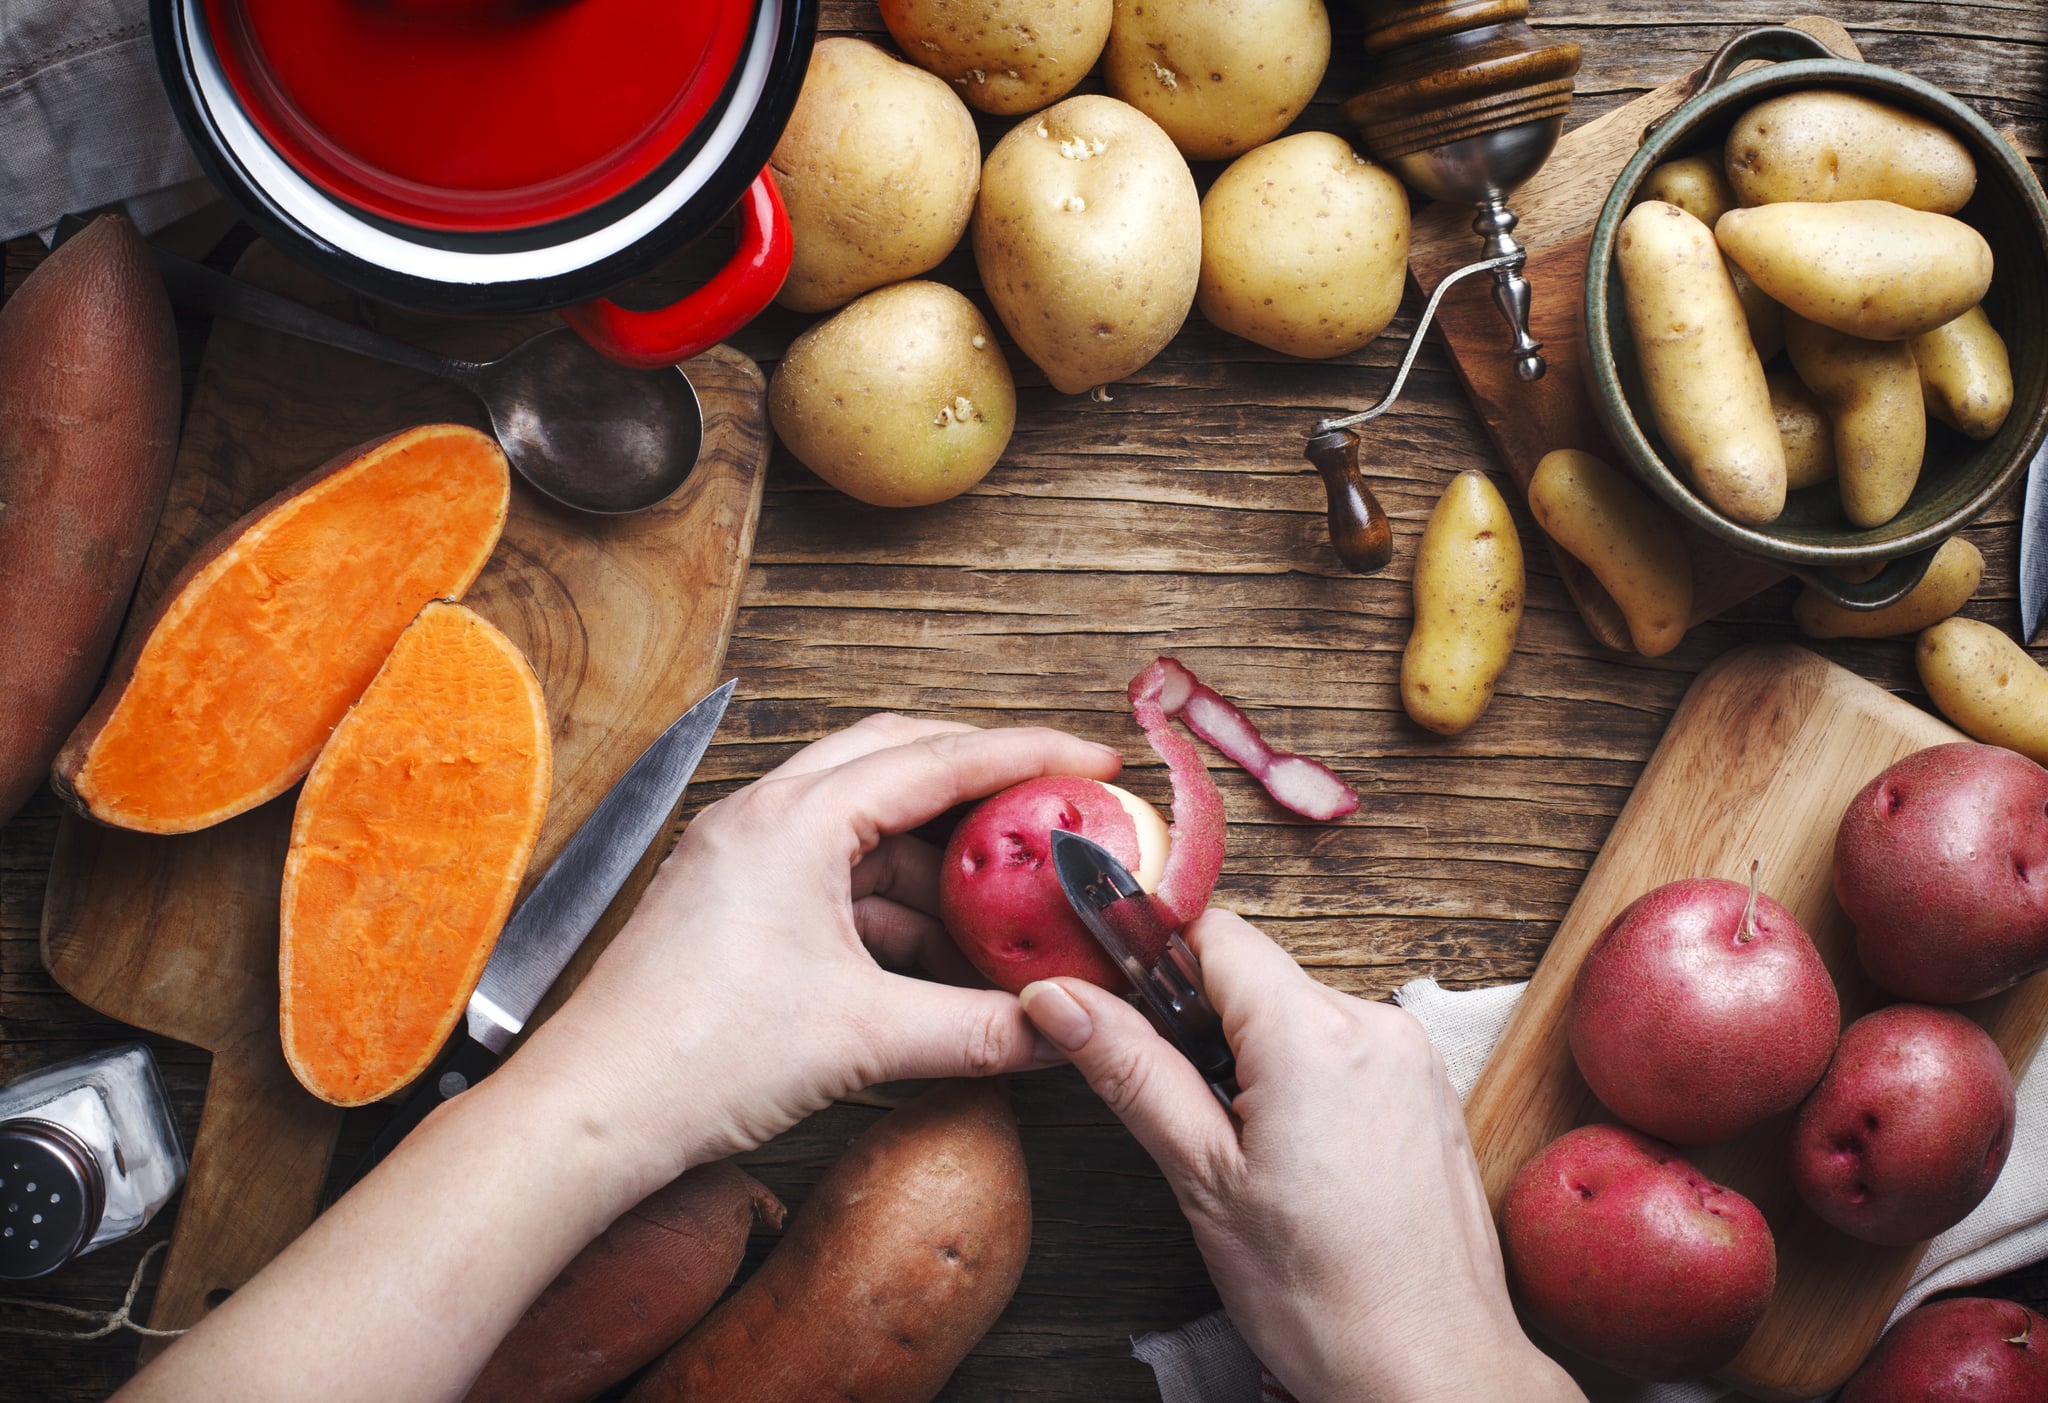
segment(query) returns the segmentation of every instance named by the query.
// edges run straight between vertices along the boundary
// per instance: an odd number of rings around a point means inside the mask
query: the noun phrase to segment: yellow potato
[[[980,171],[980,144],[971,114],[945,83],[861,40],[834,37],[816,43],[796,107],[769,161],[790,218],[794,249],[791,271],[777,300],[794,311],[815,312],[839,307],[865,291],[927,272],[957,247],[973,212]]]
[[[1848,336],[1788,313],[1786,320],[1787,351],[1795,370],[1829,414],[1834,426],[1835,455],[1843,512],[1854,525],[1870,529],[1890,521],[1906,503],[1918,478],[1925,451],[1926,420],[1918,373],[1907,341],[1870,341]]]
[[[1672,204],[1655,201],[1635,207],[1622,222],[1615,244],[1636,355],[1657,428],[1679,465],[1714,509],[1746,525],[1774,520],[1783,509],[1786,487],[1785,454],[1772,413],[1765,376],[1727,268],[1706,225]]]
[[[1766,374],[1772,407],[1786,456],[1788,490],[1797,490],[1826,481],[1836,476],[1834,430],[1822,405],[1794,372],[1776,371]]]
[[[1741,115],[1726,140],[1726,173],[1741,203],[1750,206],[1789,201],[1885,200],[1922,210],[1951,215],[1968,203],[1976,185],[1974,163],[1965,144],[1935,123],[1873,99],[1842,91],[1818,90],[1788,94],[1761,103]]]
[[[1454,734],[1469,728],[1488,708],[1498,677],[1510,659],[1519,629],[1525,589],[1523,554],[1506,503],[1483,472],[1473,469],[1460,472],[1447,487],[1426,524],[1415,560],[1413,628],[1401,662],[1401,696],[1408,715],[1420,725],[1439,734]]]
[[[1193,303],[1200,265],[1201,212],[1191,172],[1165,133],[1141,112],[1110,97],[1087,95],[1068,99],[1014,127],[994,148],[986,164],[972,233],[975,256],[987,295],[1017,343],[1061,392],[1078,393],[1134,373],[1151,360],[1180,329]]]
[[[1918,640],[1916,660],[1922,682],[1938,709],[1962,731],[1980,741],[2012,749],[2040,763],[2048,763],[2048,674],[2029,654],[2001,630],[1972,618],[1952,617],[1926,630]]]
[[[1720,153],[1714,152],[1664,162],[1652,169],[1639,190],[1640,199],[1661,201],[1675,205],[1711,228],[1723,214],[1740,204],[1724,171]]]
[[[1390,172],[1359,157],[1344,138],[1325,132],[1303,132],[1268,143],[1239,158],[1219,176],[1202,202],[1201,273],[1196,302],[1210,323],[1263,346],[1298,356],[1322,358],[1354,351],[1376,337],[1397,311],[1405,280],[1409,235],[1409,208],[1402,184]]]
[[[1586,566],[1620,607],[1636,650],[1649,658],[1667,653],[1683,639],[1692,614],[1693,588],[1689,551],[1673,517],[1635,482],[1592,455],[1576,450],[1555,450],[1541,459],[1528,487],[1529,506],[1539,525],[1557,544]]]
[[[2011,408],[2014,390],[2007,347],[1979,305],[1950,322],[1912,339],[1910,343],[1920,374],[1927,411],[1943,423],[1978,441],[1995,436]]]
[[[1088,73],[1101,53],[1109,32],[1114,0],[881,0],[880,11],[885,25],[911,61],[951,83],[971,107],[1001,116],[1033,112],[1064,96]]]
[[[1722,252],[1744,270],[1761,289],[1789,311],[1849,335],[1878,340],[1903,339],[1939,327],[1981,301],[1991,281],[1994,257],[1982,235],[1959,220],[1876,199],[1831,203],[1785,202],[1728,212],[1713,229]]]
[[[1976,592],[1985,566],[1980,551],[1959,535],[1944,542],[1919,583],[1900,600],[1879,610],[1851,610],[1841,607],[1810,586],[1804,587],[1793,608],[1794,618],[1802,632],[1811,638],[1883,638],[1915,633],[1953,615]]]
[[[970,488],[998,461],[1014,429],[1016,403],[1013,381],[992,329],[972,302],[950,287],[928,281],[910,281],[872,292],[799,335],[776,367],[767,395],[774,431],[797,458],[841,492],[878,506],[905,507],[940,502]]]
[[[1183,153],[1191,159],[1225,159],[1238,156],[1279,134],[1308,105],[1325,71],[1331,50],[1329,17],[1322,0],[1116,0],[1102,71],[1112,93],[1157,121]]]

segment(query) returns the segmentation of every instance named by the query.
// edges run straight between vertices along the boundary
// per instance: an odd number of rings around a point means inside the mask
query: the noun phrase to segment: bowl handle
[[[731,260],[700,288],[671,305],[648,311],[631,311],[604,297],[564,309],[561,316],[595,349],[615,361],[640,369],[662,369],[697,355],[738,331],[768,306],[781,289],[792,264],[793,240],[788,217],[771,173],[765,168],[745,193],[740,203],[739,246]]]
[[[1839,60],[1843,57],[1812,34],[1787,26],[1765,26],[1743,32],[1726,43],[1696,75],[1687,92],[1688,97],[1715,87],[1743,63],[1753,59],[1783,60],[1814,59]]]
[[[1786,567],[1806,584],[1839,606],[1854,611],[1874,611],[1896,603],[1918,585],[1941,547],[1937,546],[1891,560],[1877,575],[1864,582],[1847,582],[1822,570],[1792,565]]]

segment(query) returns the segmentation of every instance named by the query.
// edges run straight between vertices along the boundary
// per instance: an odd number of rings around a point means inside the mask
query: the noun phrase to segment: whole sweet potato
[[[720,1162],[696,1167],[629,1210],[573,1259],[528,1309],[491,1358],[465,1398],[468,1403],[585,1403],[648,1363],[701,1319],[728,1286],[742,1259],[750,1228],[756,1219],[779,1229],[784,1207],[763,1185],[731,1164]]]
[[[1030,1243],[1031,1219],[1028,1181],[1015,1121],[1002,1092],[985,1082],[945,1083],[888,1115],[860,1136],[815,1188],[770,1256],[736,1293],[658,1363],[629,1396],[629,1403],[929,1403],[1016,1290]]]
[[[147,249],[131,223],[112,214],[95,220],[38,266],[0,312],[0,641],[0,822],[5,822],[42,781],[62,741],[84,712],[109,654],[162,508],[174,457],[179,404],[178,359],[171,309]]]

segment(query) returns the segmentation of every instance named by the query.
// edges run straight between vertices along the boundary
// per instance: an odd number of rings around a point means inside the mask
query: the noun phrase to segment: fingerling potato
[[[1508,507],[1485,473],[1471,468],[1453,477],[1425,526],[1415,563],[1413,628],[1401,664],[1401,694],[1407,714],[1420,725],[1439,734],[1454,734],[1471,727],[1488,708],[1499,676],[1511,656],[1519,629],[1525,592],[1524,558]]]
[[[1786,453],[1788,490],[1797,490],[1829,480],[1836,475],[1834,430],[1823,407],[1795,372],[1775,371],[1767,374],[1772,409]]]
[[[1884,638],[1916,633],[1951,616],[1974,595],[1983,575],[1984,560],[1977,548],[1959,535],[1944,542],[1919,583],[1900,600],[1879,610],[1850,610],[1838,605],[1808,584],[1794,604],[1794,618],[1803,633],[1812,638]]]
[[[1960,729],[1977,740],[2011,749],[2039,763],[2048,763],[2048,673],[2018,644],[1998,628],[1971,618],[1951,617],[1921,633],[1915,658],[1923,685],[1939,710]]]
[[[1590,453],[1569,449],[1552,451],[1540,461],[1527,489],[1530,509],[1546,535],[1586,566],[1621,609],[1636,651],[1647,657],[1661,656],[1684,638],[1692,613],[1693,587],[1690,554],[1672,516],[1636,484]]]
[[[2011,409],[2014,391],[2007,345],[1992,326],[1980,305],[1938,328],[1911,339],[1910,343],[1921,378],[1927,411],[1943,423],[1978,441],[1995,436]]]
[[[1811,90],[1769,99],[1744,112],[1729,133],[1725,147],[1727,177],[1741,203],[1751,206],[1790,201],[1813,202],[1879,200],[1950,215],[1968,203],[1976,184],[1975,164],[1963,143],[1936,123],[1867,97],[1842,91]]]
[[[1834,425],[1835,455],[1843,512],[1857,527],[1872,528],[1890,521],[1906,503],[1918,479],[1925,451],[1926,419],[1918,371],[1908,342],[1861,340],[1788,313],[1786,330],[1788,355],[1800,377],[1826,409]]]

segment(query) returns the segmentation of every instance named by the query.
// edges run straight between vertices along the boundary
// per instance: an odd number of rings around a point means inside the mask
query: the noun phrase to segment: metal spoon
[[[539,334],[492,362],[476,362],[444,357],[334,318],[159,249],[152,249],[171,297],[181,304],[445,379],[470,391],[484,404],[499,441],[512,465],[536,491],[564,505],[590,513],[625,514],[649,508],[676,492],[698,460],[702,442],[703,414],[693,386],[679,370],[639,371],[604,358],[566,327]]]

